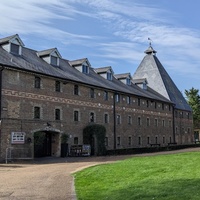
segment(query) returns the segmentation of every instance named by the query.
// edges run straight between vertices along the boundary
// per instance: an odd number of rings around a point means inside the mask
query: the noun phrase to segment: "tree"
[[[188,104],[190,105],[193,111],[193,117],[194,127],[197,127],[200,122],[200,97],[198,93],[199,93],[199,90],[198,89],[194,89],[193,87],[189,90],[185,90],[185,96],[186,94]]]

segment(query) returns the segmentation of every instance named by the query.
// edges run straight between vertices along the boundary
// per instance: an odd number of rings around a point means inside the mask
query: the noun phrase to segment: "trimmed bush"
[[[96,151],[97,155],[105,155],[106,153],[105,140],[106,132],[106,128],[104,126],[97,124],[91,124],[93,125],[89,125],[83,129],[83,144],[88,144],[92,145],[92,141],[93,137],[96,137],[97,143],[96,141],[97,147],[96,146],[97,153]]]

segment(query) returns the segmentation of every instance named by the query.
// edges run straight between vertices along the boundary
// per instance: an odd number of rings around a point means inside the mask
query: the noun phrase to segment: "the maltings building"
[[[0,126],[1,130],[0,135],[0,160],[4,160],[10,154],[20,157],[29,158],[34,158],[35,154],[34,147],[35,138],[43,136],[41,155],[46,156],[60,156],[61,152],[61,134],[69,134],[69,146],[83,144],[83,129],[90,124],[98,124],[103,125],[106,129],[105,145],[108,150],[115,149],[149,147],[153,145],[166,146],[170,144],[189,144],[193,142],[193,128],[192,111],[184,98],[156,56],[156,52],[151,46],[145,51],[145,55],[139,66],[133,75],[129,73],[119,74],[114,74],[111,66],[99,68],[93,68],[87,58],[70,61],[62,57],[57,48],[40,51],[33,50],[25,47],[18,34],[1,39],[0,40]],[[95,143],[93,141],[92,148],[94,148]]]

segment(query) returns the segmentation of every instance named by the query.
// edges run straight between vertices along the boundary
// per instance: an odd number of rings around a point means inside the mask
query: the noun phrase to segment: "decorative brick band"
[[[113,106],[111,105],[96,103],[89,102],[77,100],[68,99],[64,98],[57,97],[44,95],[32,93],[23,92],[19,91],[10,90],[6,89],[2,89],[2,94],[6,96],[10,96],[14,97],[31,99],[33,100],[37,100],[53,102],[69,104],[74,105],[80,105],[89,107],[105,109],[110,110],[114,109],[113,108]],[[171,118],[172,116],[172,114],[149,111],[142,110],[133,108],[128,108],[124,107],[116,106],[116,111],[120,111],[119,112],[123,111],[133,113],[144,114],[156,116],[167,117]]]

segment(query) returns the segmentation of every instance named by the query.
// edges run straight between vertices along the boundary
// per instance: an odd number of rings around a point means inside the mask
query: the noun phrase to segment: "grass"
[[[200,200],[200,152],[191,152],[187,153],[183,153],[166,155],[143,157],[136,157],[122,161],[119,161],[115,163],[96,166],[88,168],[74,174],[75,178],[75,187],[78,200]]]

